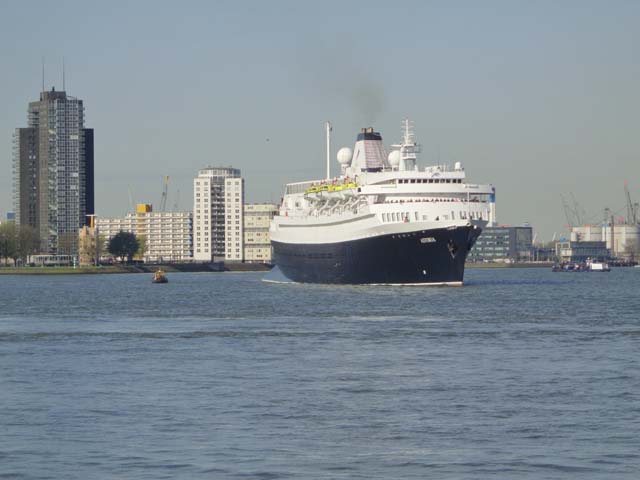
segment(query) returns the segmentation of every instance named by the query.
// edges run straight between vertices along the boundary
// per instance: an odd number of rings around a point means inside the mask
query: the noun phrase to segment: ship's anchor
[[[453,259],[456,255],[458,250],[458,246],[454,243],[452,239],[449,239],[448,243],[447,244],[448,249]]]

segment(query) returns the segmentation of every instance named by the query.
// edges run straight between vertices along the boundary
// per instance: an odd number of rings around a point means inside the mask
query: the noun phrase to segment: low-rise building
[[[496,226],[492,227],[486,226],[472,249],[469,253],[467,261],[474,262],[528,261],[532,259],[532,227],[528,226]]]
[[[277,205],[268,203],[257,203],[244,205],[244,261],[250,263],[271,263],[272,255],[269,230],[270,223],[273,217],[277,214],[278,210]]]
[[[144,243],[144,253],[142,257],[145,262],[181,262],[193,260],[193,216],[191,212],[153,212],[150,204],[138,204],[136,213],[129,213],[123,218],[97,218],[96,223],[99,233],[107,241],[121,231],[133,233]]]
[[[604,241],[560,241],[556,243],[556,258],[562,263],[584,263],[588,260],[609,260],[609,251]]]
[[[586,225],[573,227],[571,233],[571,241],[576,241],[580,242],[589,241],[604,241],[612,256],[617,258],[632,259],[640,254],[640,225],[625,223],[619,223],[615,224],[611,228],[611,222],[599,225]]]

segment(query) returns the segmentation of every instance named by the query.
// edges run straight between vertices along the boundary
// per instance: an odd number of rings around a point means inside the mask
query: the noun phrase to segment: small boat
[[[162,269],[158,269],[154,274],[152,281],[152,283],[168,283],[168,279],[165,273]]]
[[[603,262],[592,261],[587,263],[587,265],[588,271],[609,272],[610,272],[611,269],[607,262]]]
[[[567,263],[555,264],[552,268],[552,272],[610,272],[611,269],[608,263],[604,262],[594,261],[589,259],[584,263]]]

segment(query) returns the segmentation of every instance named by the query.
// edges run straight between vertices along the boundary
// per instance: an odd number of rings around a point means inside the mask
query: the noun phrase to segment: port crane
[[[584,220],[586,213],[584,209],[578,203],[573,193],[570,193],[572,204],[571,206],[563,194],[560,195],[562,200],[563,207],[565,215],[567,222],[568,228],[570,231],[572,227],[577,226],[584,224]]]
[[[632,203],[632,202],[628,186],[628,183],[625,179],[624,185],[624,189],[626,198],[627,216],[627,223],[630,225],[638,225],[638,217],[639,203]]]
[[[168,194],[169,177],[167,174],[164,179],[163,189],[162,191],[159,212],[164,212],[165,211]]]

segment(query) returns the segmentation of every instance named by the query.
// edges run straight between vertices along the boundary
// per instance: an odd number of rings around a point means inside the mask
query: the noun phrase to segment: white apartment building
[[[278,212],[278,205],[267,203],[261,203],[259,204],[246,204],[244,208],[244,261],[251,263],[271,263],[271,247],[269,229],[270,223],[272,219]]]
[[[104,236],[107,241],[120,231],[129,232],[145,239],[145,250],[143,258],[145,262],[181,262],[193,260],[193,237],[192,232],[193,216],[191,212],[152,212],[151,205],[139,204],[136,213],[129,213],[123,218],[96,218],[96,226],[100,235]]]
[[[226,210],[227,200],[225,193],[227,179],[235,179],[240,180],[240,190],[234,190],[231,199],[235,200],[230,205],[234,216],[236,211],[235,193],[239,193],[242,205],[244,190],[240,170],[230,167],[208,167],[200,170],[194,180],[193,237],[193,254],[194,260],[207,262],[224,260],[227,254],[226,221]],[[229,241],[233,244],[237,243],[234,237]],[[233,245],[232,252],[237,248]],[[236,182],[229,186],[235,186]]]
[[[230,261],[238,261],[240,262],[244,260],[244,179],[240,178],[226,178],[225,183],[225,260]]]

